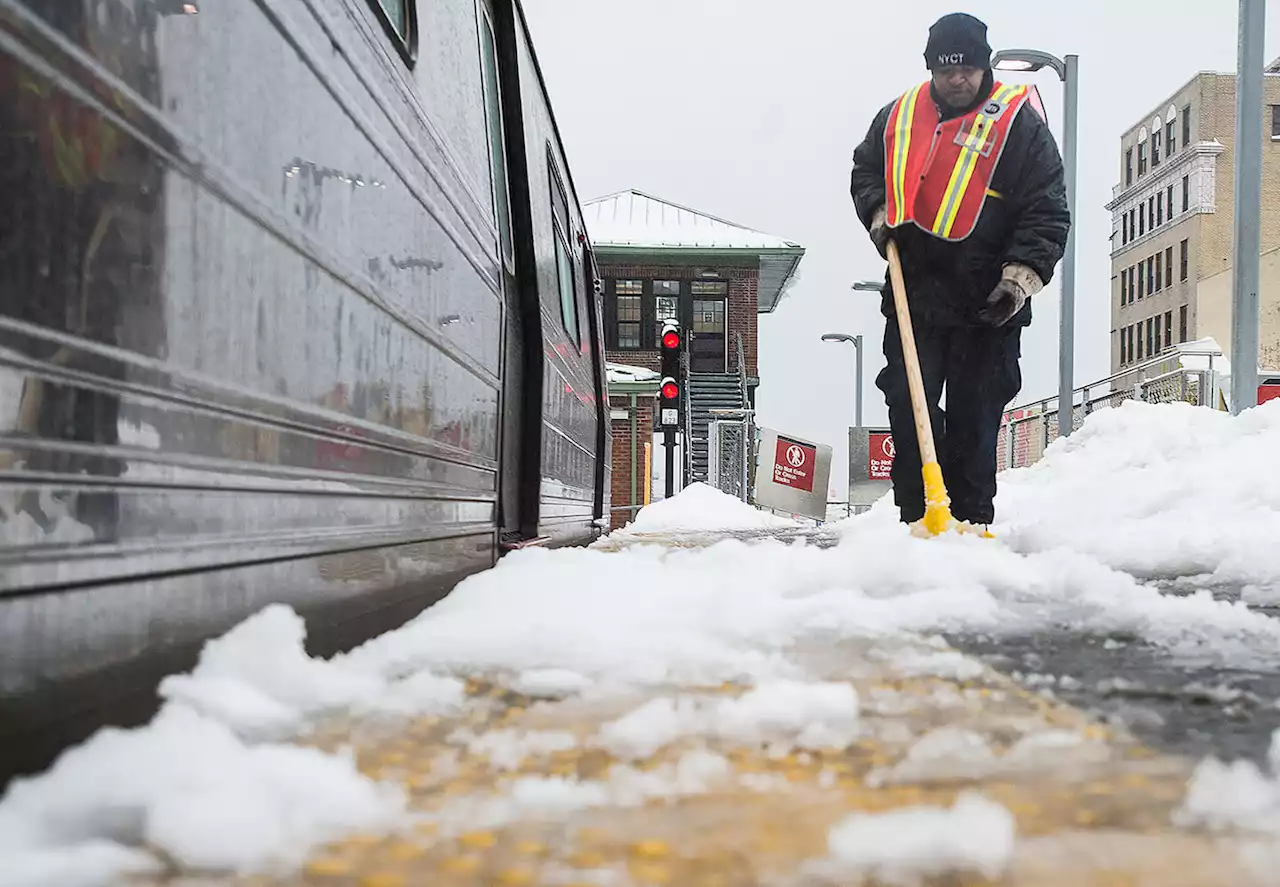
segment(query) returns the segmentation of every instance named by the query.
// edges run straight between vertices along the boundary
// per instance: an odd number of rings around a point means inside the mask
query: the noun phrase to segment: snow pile
[[[748,530],[798,526],[797,522],[756,508],[703,483],[694,483],[673,497],[655,502],[641,509],[634,520],[621,532],[625,534],[633,533],[654,534],[699,531]]]
[[[828,843],[833,870],[856,873],[886,884],[916,884],[922,878],[956,874],[977,874],[988,880],[1000,879],[1013,855],[1016,831],[1014,818],[1004,807],[975,793],[965,792],[960,795],[950,809],[934,807],[910,807],[877,814],[857,814],[846,818],[829,830]]]
[[[272,605],[206,646],[192,674],[167,677],[159,692],[168,701],[150,725],[135,730],[102,730],[86,743],[65,753],[45,776],[34,780],[14,780],[0,801],[0,855],[21,874],[13,884],[77,885],[111,882],[115,873],[150,870],[157,861],[134,846],[153,846],[186,867],[251,871],[288,869],[299,864],[313,847],[358,830],[386,831],[404,817],[407,800],[400,787],[378,784],[359,774],[352,757],[270,741],[303,730],[309,716],[329,712],[412,714],[453,710],[463,699],[462,682],[421,671],[404,676],[364,671],[341,658],[329,661],[306,656],[304,622],[288,608]]]
[[[858,721],[858,696],[853,686],[843,683],[810,683],[771,680],[736,698],[704,699],[686,695],[674,698],[659,697],[602,728],[596,742],[618,757],[647,758],[661,748],[688,736],[701,736],[730,740],[746,745],[785,741],[788,747],[811,749],[847,747],[856,736]]]
[[[1014,548],[1029,552],[1062,548],[1085,554],[1107,565],[1143,577],[1204,576],[1207,583],[1255,586],[1252,593],[1276,598],[1280,591],[1280,517],[1280,471],[1275,470],[1276,455],[1280,450],[1280,402],[1271,402],[1233,418],[1229,414],[1183,404],[1153,405],[1128,401],[1120,407],[1098,411],[1072,437],[1054,442],[1037,465],[1001,475],[997,533]]]
[[[186,868],[288,869],[300,864],[313,847],[357,830],[390,830],[404,814],[406,799],[399,788],[376,784],[359,774],[352,758],[289,745],[270,744],[248,745],[228,727],[180,705],[169,705],[145,728],[128,731],[108,729],[62,756],[48,774],[36,781],[15,780],[0,805],[0,857],[20,875],[6,884],[109,884],[117,873],[155,869],[158,860],[134,847],[145,845],[158,849]]]
[[[297,731],[308,715],[345,710],[358,714],[387,713],[404,715],[448,712],[457,709],[465,698],[463,681],[416,670],[399,679],[357,667],[342,657],[328,660],[310,658],[305,651],[305,622],[288,607],[272,604],[220,638],[207,643],[192,674],[167,677],[160,685],[160,696],[206,714],[248,736],[285,735]]]
[[[1188,785],[1187,796],[1173,818],[1177,824],[1204,828],[1214,831],[1241,829],[1280,837],[1280,730],[1273,732],[1268,757],[1268,765],[1271,775],[1266,775],[1252,761],[1238,760],[1228,764],[1211,757],[1204,760],[1198,765]]]

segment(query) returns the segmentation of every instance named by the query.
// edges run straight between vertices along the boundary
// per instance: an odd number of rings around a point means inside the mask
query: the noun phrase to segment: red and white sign
[[[1280,381],[1269,379],[1258,387],[1257,405],[1260,405],[1274,399],[1280,398]]]
[[[891,471],[895,455],[895,449],[892,434],[872,432],[868,436],[868,477],[872,480],[886,480],[891,479]]]
[[[815,447],[788,439],[779,435],[777,439],[773,478],[773,483],[811,493],[814,486],[814,473],[817,461],[817,451]]]

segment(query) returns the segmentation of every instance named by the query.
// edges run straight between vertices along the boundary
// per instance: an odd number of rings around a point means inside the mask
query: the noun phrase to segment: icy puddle
[[[312,853],[299,872],[284,877],[198,878],[165,875],[128,881],[133,884],[356,885],[729,885],[869,884],[1176,885],[1267,883],[1250,870],[1248,847],[1172,830],[1169,824],[1185,795],[1190,763],[1156,755],[1067,707],[1050,703],[956,653],[927,646],[853,651],[845,647],[814,647],[810,665],[857,674],[853,681],[786,682],[649,692],[598,700],[511,690],[504,681],[471,680],[466,705],[457,716],[329,722],[308,743],[331,753],[353,747],[359,770],[372,779],[405,787],[410,815],[394,832],[362,834],[331,843]]]

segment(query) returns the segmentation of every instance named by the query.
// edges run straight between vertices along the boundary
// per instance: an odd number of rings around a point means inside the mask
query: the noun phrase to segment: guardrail
[[[1222,367],[1222,352],[1218,350],[1183,349],[1166,353],[1074,390],[1072,394],[1072,428],[1078,430],[1090,414],[1097,410],[1118,406],[1126,400],[1138,400],[1150,403],[1186,402],[1195,405],[1217,408],[1220,387],[1215,358]],[[1039,460],[1048,446],[1058,437],[1059,398],[1054,396],[1012,408],[1004,413],[997,449],[997,470],[1025,467]],[[1202,363],[1203,367],[1187,367],[1188,358],[1192,363]]]

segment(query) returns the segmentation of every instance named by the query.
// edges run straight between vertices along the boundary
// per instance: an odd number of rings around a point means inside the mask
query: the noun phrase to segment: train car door
[[[596,455],[594,479],[594,519],[604,518],[604,489],[606,460],[610,458],[608,433],[609,407],[605,386],[604,348],[604,334],[602,312],[603,281],[597,276],[595,260],[589,245],[583,245],[583,272],[585,279],[584,291],[588,299],[589,339],[592,356],[593,388],[596,407]]]
[[[500,537],[505,540],[521,536],[523,460],[521,452],[526,411],[522,389],[526,356],[526,345],[517,282],[504,116],[504,93],[499,69],[498,44],[492,0],[479,2],[478,22],[491,172],[493,208],[498,230],[503,298],[502,354],[503,367],[499,435],[499,464],[497,518]]]

